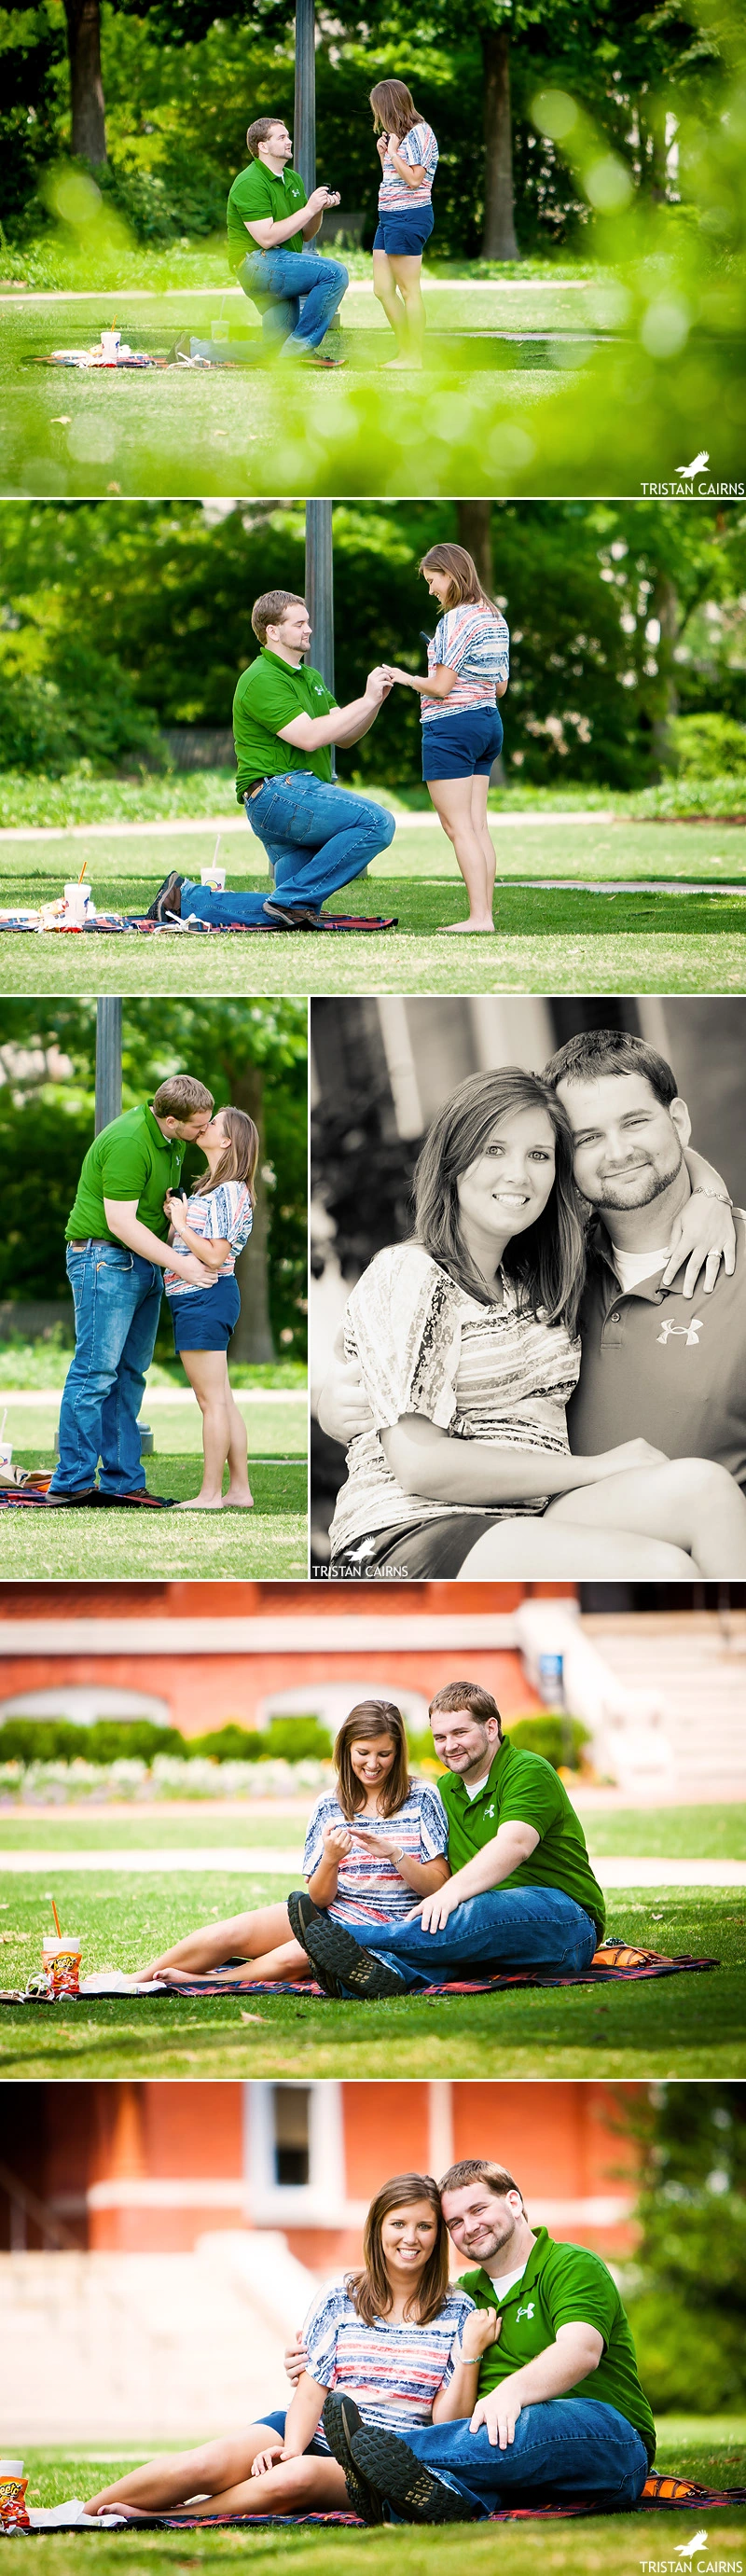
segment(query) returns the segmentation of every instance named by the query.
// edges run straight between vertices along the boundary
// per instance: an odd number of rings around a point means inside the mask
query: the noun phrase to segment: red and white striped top
[[[417,186],[412,187],[400,177],[391,158],[390,145],[383,163],[378,203],[380,211],[405,211],[416,205],[428,205],[431,200],[432,185],[439,158],[437,142],[430,126],[423,120],[412,128],[400,143],[393,138],[399,158],[420,172]]]

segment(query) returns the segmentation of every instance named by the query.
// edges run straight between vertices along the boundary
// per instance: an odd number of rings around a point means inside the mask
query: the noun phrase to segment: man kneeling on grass
[[[321,908],[326,898],[364,872],[373,857],[393,840],[396,822],[388,810],[335,784],[331,746],[352,746],[370,730],[392,685],[383,667],[370,672],[363,695],[340,709],[318,671],[303,664],[312,634],[306,603],[297,595],[279,589],[260,596],[252,609],[252,624],[261,652],[240,677],[234,697],[233,722],[237,764],[236,794],[251,827],[266,849],[275,890],[270,894],[216,891],[173,873],[164,881],[147,916],[159,922],[195,917],[217,927],[235,925],[264,931],[325,929]]]
[[[654,2419],[639,2379],[632,2335],[618,2290],[603,2260],[585,2248],[553,2241],[545,2227],[531,2228],[519,2188],[510,2173],[486,2157],[454,2163],[439,2184],[442,2213],[458,2254],[476,2265],[459,2278],[458,2288],[493,2319],[493,2334],[487,2349],[470,2364],[475,2400],[470,2418],[413,2425],[405,2440],[378,2423],[363,2422],[357,2404],[348,2396],[330,2395],[322,2419],[331,2450],[348,2475],[350,2500],[369,2522],[437,2523],[487,2517],[502,2508],[579,2501],[605,2511],[628,2509],[638,2501],[656,2452]],[[285,2358],[289,2376],[296,2380],[305,2364],[301,2337]]]
[[[558,1774],[544,1758],[504,1740],[500,1715],[492,1695],[478,1684],[457,1681],[438,1692],[429,1708],[435,1753],[448,1769],[437,1785],[448,1817],[448,1858],[452,1875],[401,1924],[364,1927],[364,1937],[316,1907],[305,1890],[291,1893],[287,1908],[294,1936],[307,1951],[320,1984],[329,1994],[375,2000],[462,1976],[529,1970],[551,1977],[584,1974],[605,1931],[605,1900],[590,1865],[583,1830]]]
[[[233,181],[227,204],[228,260],[240,286],[261,312],[265,352],[328,369],[344,362],[320,353],[320,345],[334,319],[349,282],[348,271],[341,262],[321,256],[311,245],[320,229],[324,211],[339,205],[339,196],[322,184],[307,199],[300,175],[291,167],[292,142],[282,118],[262,117],[249,126],[246,139],[251,162]]]

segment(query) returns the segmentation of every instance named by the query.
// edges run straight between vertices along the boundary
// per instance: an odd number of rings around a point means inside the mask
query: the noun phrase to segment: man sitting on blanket
[[[332,2395],[324,2408],[324,2430],[336,2457],[349,2474],[351,2501],[359,2512],[370,2498],[366,2519],[432,2523],[487,2517],[505,2507],[535,2507],[561,2501],[582,2501],[610,2511],[637,2503],[656,2452],[654,2419],[639,2380],[632,2336],[619,2292],[603,2260],[589,2249],[553,2241],[544,2226],[532,2230],[518,2186],[509,2172],[485,2157],[454,2163],[439,2183],[443,2216],[457,2252],[476,2266],[460,2277],[458,2286],[495,2319],[493,2340],[473,2365],[474,2401],[472,2417],[411,2427],[406,2441],[379,2424],[364,2423],[350,2398]],[[288,2375],[295,2382],[304,2365],[301,2335],[286,2356]]]
[[[477,1683],[455,1682],[436,1693],[430,1711],[435,1753],[448,1769],[438,1786],[448,1817],[451,1877],[401,1924],[365,1928],[365,1941],[315,1906],[306,1892],[292,1893],[287,1903],[293,1932],[308,1954],[320,1983],[327,1993],[375,2000],[470,1974],[529,1969],[560,1977],[586,1972],[605,1929],[605,1902],[589,1862],[583,1830],[560,1779],[546,1759],[506,1742],[494,1697]]]

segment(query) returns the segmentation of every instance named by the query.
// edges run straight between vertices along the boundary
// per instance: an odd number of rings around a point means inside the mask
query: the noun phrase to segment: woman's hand
[[[371,1832],[355,1827],[351,1840],[360,1844],[368,1851],[376,1855],[380,1855],[396,1860],[401,1856],[400,1845],[392,1838],[383,1838]]]
[[[307,2367],[307,2355],[302,2330],[297,2330],[294,2343],[284,2350],[284,2364],[286,2375],[295,2389],[304,2375]]]
[[[325,1856],[336,1863],[345,1857],[351,1851],[353,1839],[352,1833],[346,1828],[331,1825],[324,1827],[322,1837]]]
[[[461,2332],[461,2351],[464,2358],[468,2360],[479,2358],[499,2339],[503,2318],[499,2311],[490,2308],[485,2310],[475,2309],[466,2319]]]
[[[711,1293],[717,1281],[721,1260],[728,1277],[735,1272],[736,1232],[732,1209],[726,1198],[715,1197],[696,1187],[672,1226],[668,1260],[661,1279],[661,1287],[669,1287],[677,1277],[683,1263],[687,1264],[681,1292],[686,1300],[691,1298],[704,1270],[701,1286],[704,1293]]]
[[[382,167],[385,162],[388,149],[388,137],[385,133],[381,133],[377,138],[376,143],[376,147]]]
[[[639,1437],[617,1445],[607,1452],[589,1457],[584,1463],[590,1471],[584,1482],[591,1484],[619,1473],[638,1472],[642,1469],[669,1463],[668,1454]]]
[[[169,1212],[171,1224],[175,1232],[183,1238],[186,1234],[188,1229],[187,1203],[185,1196],[171,1196]]]
[[[255,2457],[251,2467],[251,2476],[255,2478],[268,2473],[285,2457],[284,2444],[279,2440],[268,2445],[266,2449]]]

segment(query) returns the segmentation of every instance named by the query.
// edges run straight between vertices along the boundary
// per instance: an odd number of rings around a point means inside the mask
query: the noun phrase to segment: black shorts
[[[475,1543],[505,1515],[475,1510],[448,1514],[403,1528],[383,1530],[372,1535],[369,1549],[361,1559],[359,1541],[333,1558],[328,1569],[328,1578],[334,1580],[336,1575],[349,1579],[355,1573],[362,1581],[372,1572],[396,1571],[406,1578],[447,1578],[457,1576]]]

